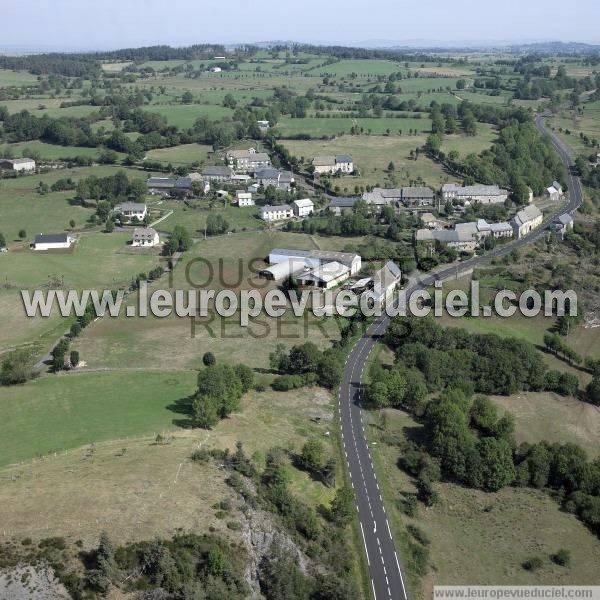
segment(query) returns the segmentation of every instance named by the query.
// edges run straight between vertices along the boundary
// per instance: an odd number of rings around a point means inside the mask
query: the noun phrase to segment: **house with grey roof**
[[[129,220],[136,219],[143,222],[148,213],[146,204],[142,203],[125,202],[117,205],[114,208],[114,212],[122,216],[126,220],[131,221]]]
[[[263,168],[255,172],[255,178],[258,184],[264,187],[272,186],[278,188],[278,189],[289,190],[294,182],[295,181],[293,175],[290,171],[279,171],[278,169],[271,167]]]
[[[520,238],[529,233],[534,229],[540,226],[543,221],[543,214],[538,207],[532,204],[517,212],[511,221],[515,237]]]
[[[153,247],[159,245],[160,241],[159,234],[155,229],[151,228],[135,228],[133,232],[132,241],[132,246],[137,247]]]
[[[551,226],[551,228],[561,236],[561,239],[564,239],[565,234],[573,230],[574,222],[573,217],[569,213],[565,213],[555,218]]]
[[[316,174],[336,173],[339,172],[348,174],[354,171],[353,157],[349,154],[339,154],[337,155],[317,156],[313,158],[312,165]]]
[[[225,158],[229,166],[240,172],[252,172],[271,165],[271,161],[269,155],[263,152],[259,152],[254,148],[250,148],[246,150],[230,150],[226,153]]]
[[[233,175],[233,169],[228,166],[220,166],[208,166],[204,168],[202,172],[202,176],[205,181],[212,182],[226,182],[231,180]]]
[[[352,211],[353,207],[360,198],[356,197],[333,197],[327,209],[334,214],[340,215],[344,212],[348,211]]]
[[[294,215],[293,207],[287,204],[273,206],[269,205],[261,206],[259,210],[259,216],[262,220],[270,222],[275,221],[292,218]]]
[[[401,196],[400,201],[406,208],[416,208],[426,206],[432,206],[434,203],[435,193],[431,188],[424,186],[410,186],[401,188]]]

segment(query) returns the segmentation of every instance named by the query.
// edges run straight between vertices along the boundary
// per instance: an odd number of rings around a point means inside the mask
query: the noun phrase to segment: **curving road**
[[[362,538],[364,544],[374,600],[407,600],[408,596],[401,561],[397,553],[366,437],[361,402],[363,374],[370,354],[379,337],[384,333],[390,321],[388,314],[383,314],[374,321],[362,337],[354,345],[347,358],[340,387],[339,400],[339,410],[343,447],[351,483],[355,494]],[[461,272],[483,262],[502,255],[532,242],[542,236],[554,218],[560,214],[573,211],[581,204],[582,196],[579,180],[571,174],[569,167],[573,164],[569,148],[553,133],[545,129],[543,121],[545,115],[535,117],[535,125],[541,133],[547,134],[566,168],[569,191],[568,206],[555,213],[540,227],[528,235],[499,247],[480,257],[475,257],[458,264]],[[452,265],[433,274],[429,274],[407,287],[404,293],[409,295],[415,291],[432,285],[436,279],[442,280],[454,277],[458,266]]]

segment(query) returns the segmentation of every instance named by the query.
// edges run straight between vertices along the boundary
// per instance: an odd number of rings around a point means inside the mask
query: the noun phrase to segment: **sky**
[[[480,43],[544,41],[571,41],[600,43],[600,0],[351,0],[186,0],[43,0],[7,1],[0,10],[0,46],[67,49],[100,49],[162,44],[178,46],[207,42],[236,43],[280,40],[328,44],[371,45],[375,41],[395,42],[399,45]]]

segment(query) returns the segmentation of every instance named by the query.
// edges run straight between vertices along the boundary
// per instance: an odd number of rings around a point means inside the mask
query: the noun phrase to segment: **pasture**
[[[354,127],[367,134],[381,135],[389,132],[393,135],[408,135],[410,131],[416,131],[420,133],[429,132],[431,128],[431,121],[428,117],[418,118],[413,117],[405,118],[391,118],[387,117],[377,118],[351,118],[334,116],[329,118],[318,118],[314,117],[298,118],[283,117],[277,124],[275,131],[283,138],[289,138],[302,134],[317,138],[329,136],[340,136],[349,133]]]
[[[449,179],[440,166],[421,154],[415,161],[409,153],[424,145],[426,135],[408,136],[351,136],[345,135],[331,141],[310,140],[312,141],[286,140],[281,143],[295,156],[304,159],[304,164],[309,165],[314,156],[342,153],[352,153],[355,166],[360,172],[360,176],[348,176],[332,179],[333,185],[339,187],[341,194],[352,195],[356,186],[378,185],[384,187],[392,187],[409,184],[421,180],[436,190],[441,184]],[[391,175],[386,170],[390,162],[394,162],[395,170]]]
[[[385,441],[416,435],[421,426],[403,411],[386,409],[380,419],[372,412],[367,430],[370,439],[373,458],[392,527],[401,549],[408,539],[407,524],[419,527],[431,541],[429,546],[431,565],[430,573],[420,582],[413,580],[413,586],[419,587],[423,596],[430,595],[433,585],[458,585],[474,581],[482,585],[590,584],[594,582],[593,567],[600,559],[600,540],[575,517],[560,510],[560,505],[542,491],[524,488],[505,488],[495,493],[487,493],[448,483],[435,484],[440,500],[432,507],[420,508],[418,516],[410,519],[398,508],[402,492],[415,492],[413,481],[397,465],[401,450]],[[569,549],[572,555],[571,567],[564,569],[553,564],[548,557],[562,547]],[[520,564],[532,555],[545,557],[543,567],[533,572],[524,570]]]

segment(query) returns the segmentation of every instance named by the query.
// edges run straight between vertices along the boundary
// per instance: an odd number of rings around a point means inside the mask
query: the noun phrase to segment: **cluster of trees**
[[[0,384],[5,385],[11,385],[22,384],[40,374],[35,368],[35,351],[31,348],[20,348],[7,353],[3,359],[0,368]]]
[[[336,463],[335,458],[328,456],[324,445],[317,437],[309,440],[304,444],[300,453],[296,459],[296,465],[310,473],[315,478],[321,481],[326,485],[330,487],[335,485]]]
[[[163,254],[166,256],[171,256],[176,252],[185,252],[192,246],[193,240],[188,230],[183,225],[176,225],[171,232],[168,240],[163,244]]]
[[[80,201],[92,200],[98,203],[98,207],[97,214],[101,221],[105,221],[111,210],[118,202],[122,202],[126,200],[139,201],[145,197],[147,191],[145,183],[142,179],[128,178],[125,171],[120,170],[112,176],[100,177],[93,175],[78,181],[76,188],[76,198]]]
[[[586,452],[575,444],[553,444],[543,441],[535,445],[522,444],[515,453],[516,474],[515,485],[529,486],[541,489],[548,488],[556,491],[556,496],[562,503],[564,509],[577,515],[595,534],[600,534],[600,459],[589,461]]]
[[[498,136],[490,148],[482,152],[479,156],[469,155],[461,160],[455,155],[447,157],[449,165],[454,171],[461,173],[467,183],[481,182],[487,184],[497,184],[511,190],[511,199],[518,204],[524,204],[527,200],[530,187],[535,195],[541,195],[548,181],[564,181],[564,167],[548,141],[541,137],[530,117],[526,122],[515,122],[500,129]]]
[[[473,334],[458,328],[443,328],[431,318],[395,317],[385,335],[386,343],[394,350],[398,359],[406,366],[420,370],[430,391],[458,388],[470,392],[502,394],[509,395],[521,390],[550,390],[566,394],[577,393],[578,381],[572,374],[548,371],[540,353],[532,344],[523,340],[502,337],[494,334]]]
[[[192,403],[193,417],[194,424],[199,427],[210,428],[217,424],[219,420],[225,418],[231,413],[239,410],[241,397],[252,387],[254,380],[254,374],[251,368],[241,363],[234,366],[224,363],[214,363],[206,366],[199,372],[197,382],[197,390]]]
[[[343,355],[339,347],[334,347],[321,351],[312,341],[293,346],[287,353],[285,345],[278,344],[275,351],[270,354],[270,366],[283,375],[275,379],[272,385],[274,389],[282,391],[316,383],[331,390],[339,384],[343,369]]]

